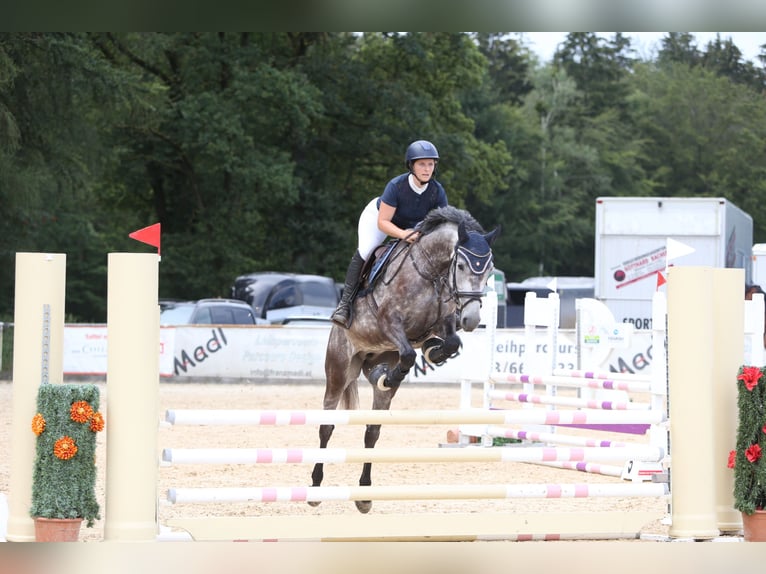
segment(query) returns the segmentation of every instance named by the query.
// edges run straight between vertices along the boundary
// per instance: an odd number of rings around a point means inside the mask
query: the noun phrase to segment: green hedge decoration
[[[99,412],[100,393],[97,386],[90,384],[42,384],[38,391],[36,420],[33,419],[32,430],[40,427],[40,415],[44,421],[44,429],[36,438],[36,454],[33,474],[31,516],[49,518],[84,518],[88,527],[92,527],[96,519],[100,519],[100,508],[95,495],[96,469],[95,458],[97,432],[103,428],[103,418]],[[60,459],[54,452],[57,441],[65,436],[71,437],[77,448],[76,454],[68,459]],[[77,422],[71,418],[72,405],[82,400],[91,407],[95,416],[84,422]]]

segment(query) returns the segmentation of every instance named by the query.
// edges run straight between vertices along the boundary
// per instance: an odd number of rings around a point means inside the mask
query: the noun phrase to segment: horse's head
[[[481,300],[488,280],[494,268],[491,245],[499,234],[499,227],[488,233],[481,233],[477,231],[468,231],[465,224],[461,222],[458,227],[458,241],[456,245],[455,264],[453,279],[454,288],[458,306],[458,326],[466,331],[472,331],[479,325],[480,317]]]

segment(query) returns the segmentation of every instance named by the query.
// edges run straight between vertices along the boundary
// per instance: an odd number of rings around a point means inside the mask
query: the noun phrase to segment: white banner
[[[66,324],[64,329],[63,352],[63,373],[69,375],[107,375],[107,325]],[[159,356],[160,364],[160,375],[169,376],[173,374],[173,356],[175,329],[171,328],[161,328]]]
[[[307,381],[324,379],[324,363],[330,326],[231,326],[197,326],[161,328],[160,374],[165,377],[237,378],[256,381],[283,380]],[[409,382],[457,383],[463,381],[484,381],[491,373],[496,376],[511,373],[536,374],[535,365],[545,364],[562,369],[594,368],[578,364],[574,330],[562,330],[557,333],[555,365],[544,329],[536,334],[535,349],[529,349],[524,329],[497,329],[492,350],[489,341],[490,334],[482,328],[470,333],[460,332],[463,344],[458,356],[435,368],[427,364],[420,353],[409,375]],[[107,334],[105,325],[66,325],[64,332],[64,373],[70,375],[105,375],[107,371]],[[613,349],[598,366],[598,370],[650,374],[652,360],[651,333],[638,331],[632,334],[629,345],[624,348]]]

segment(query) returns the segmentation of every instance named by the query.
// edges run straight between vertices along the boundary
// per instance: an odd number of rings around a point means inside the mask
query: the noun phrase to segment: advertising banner
[[[160,376],[177,378],[240,379],[248,381],[324,381],[325,351],[330,330],[329,326],[286,326],[249,327],[229,326],[195,326],[161,328]],[[438,366],[429,365],[420,353],[408,377],[410,383],[458,383],[464,381],[484,381],[491,375],[500,377],[504,374],[537,374],[540,368],[572,369],[587,368],[597,370],[650,374],[652,359],[650,332],[634,332],[628,342],[602,355],[598,366],[580,364],[574,330],[559,330],[554,340],[555,356],[550,347],[551,343],[543,329],[536,333],[531,346],[524,329],[498,329],[493,334],[483,328],[470,333],[460,332],[462,346],[457,356]],[[70,375],[105,375],[107,371],[107,334],[105,325],[66,325],[64,332],[64,373]]]

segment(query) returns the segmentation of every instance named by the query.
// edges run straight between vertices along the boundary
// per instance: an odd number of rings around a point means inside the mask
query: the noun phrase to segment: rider
[[[411,243],[417,240],[419,233],[412,229],[421,221],[431,209],[446,206],[448,202],[446,193],[442,185],[433,177],[439,158],[438,150],[431,142],[424,140],[416,140],[409,145],[405,154],[405,164],[408,171],[395,177],[388,182],[382,195],[371,200],[360,215],[358,226],[358,248],[351,260],[346,275],[342,298],[331,318],[337,324],[345,328],[351,327],[351,304],[364,263],[374,249],[384,241],[387,236],[405,240]]]

